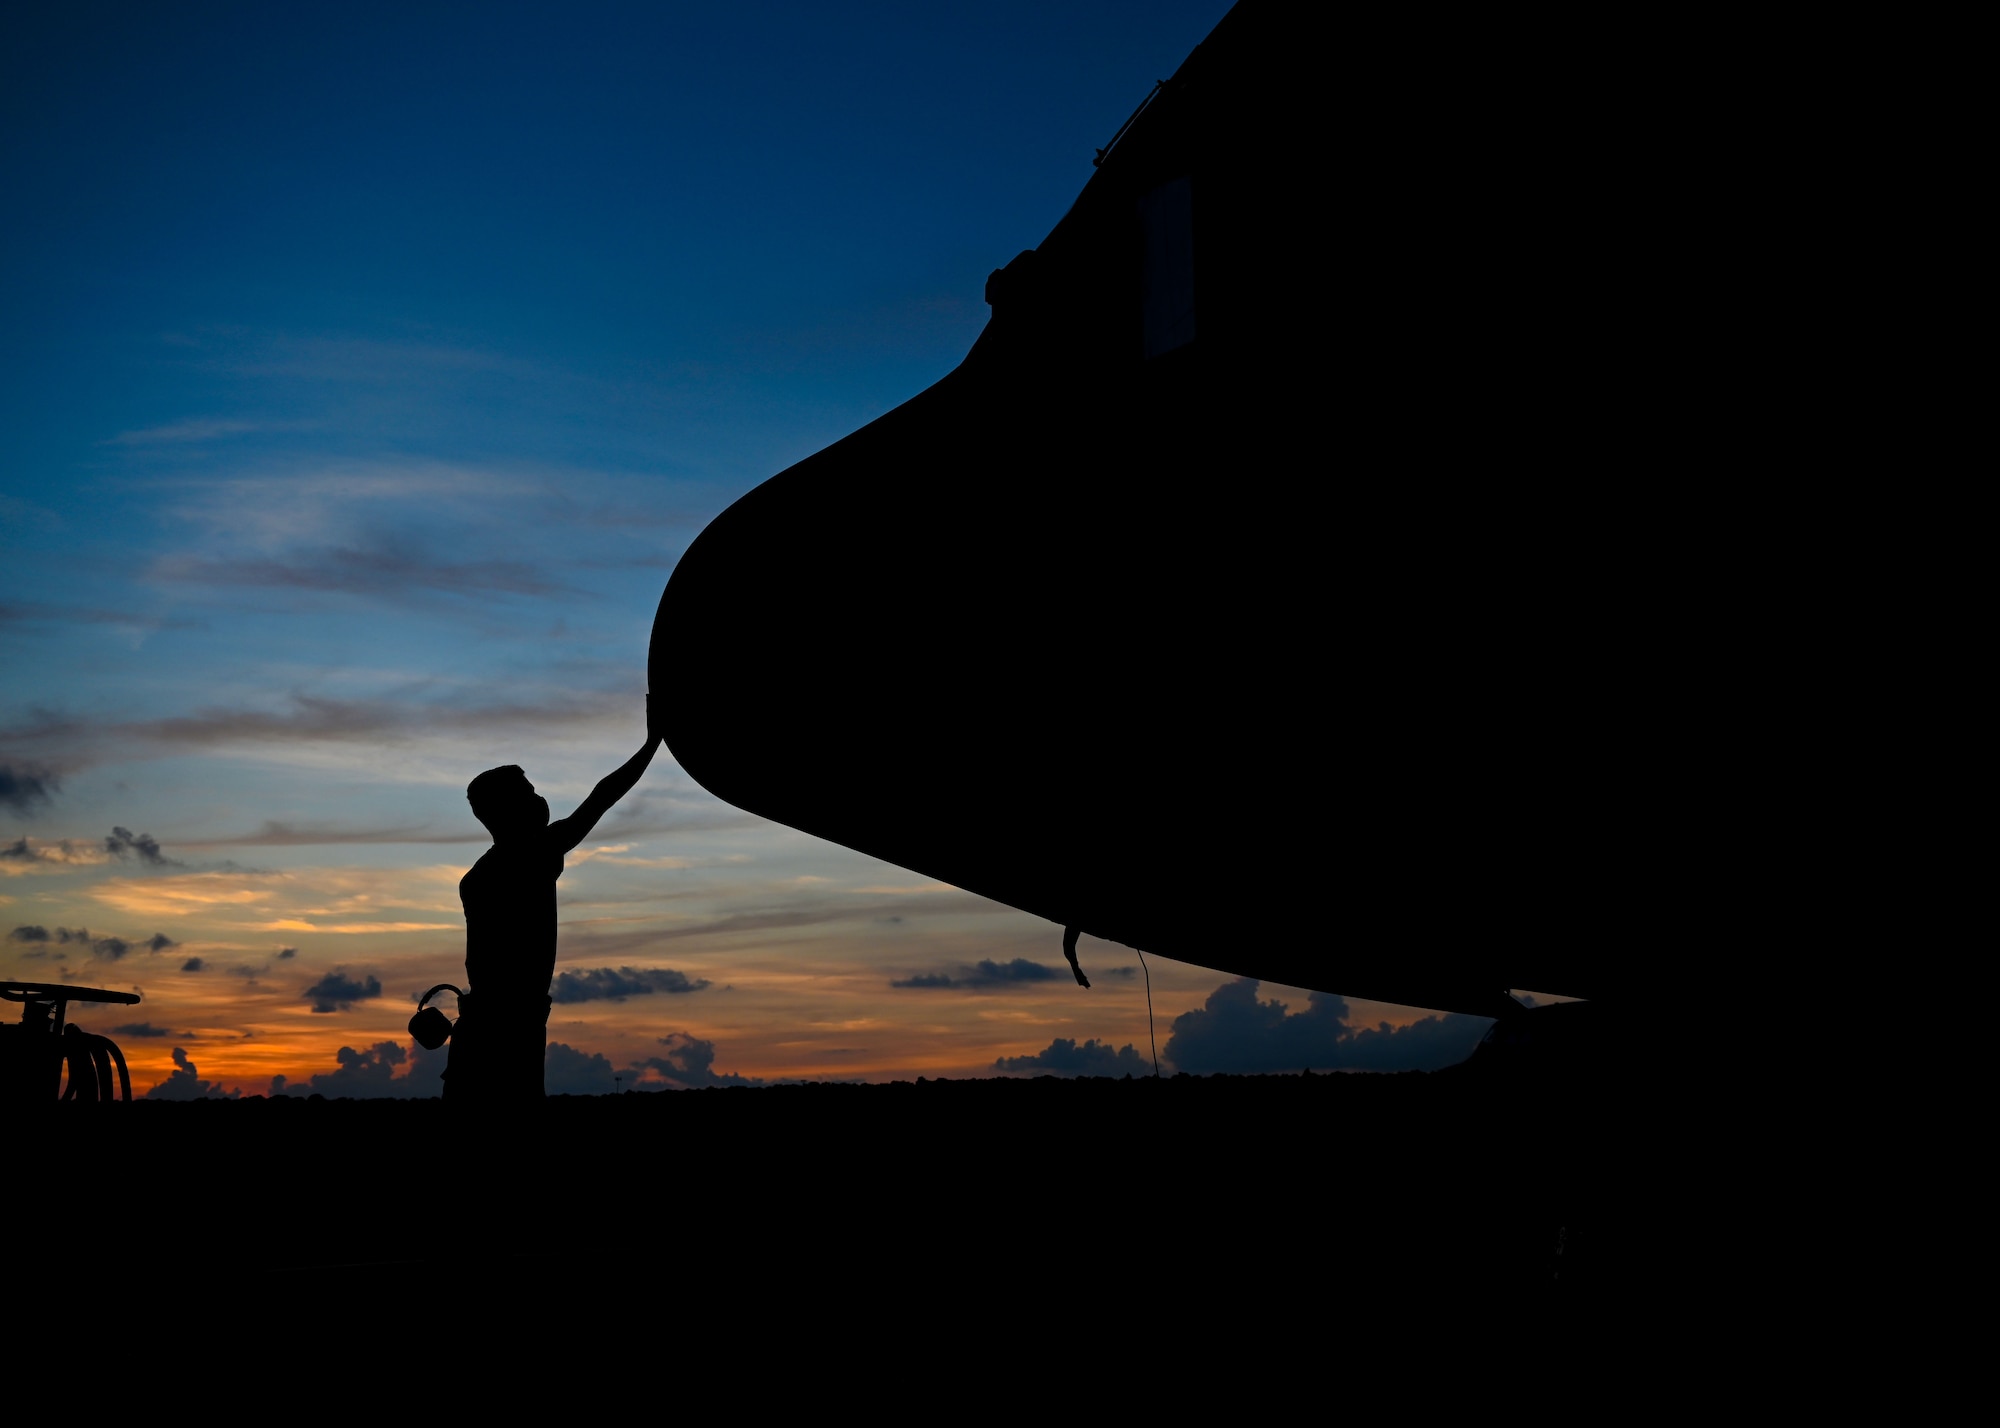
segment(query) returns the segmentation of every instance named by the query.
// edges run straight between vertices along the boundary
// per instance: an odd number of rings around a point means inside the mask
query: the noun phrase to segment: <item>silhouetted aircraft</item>
[[[1582,64],[1576,38],[1427,19],[1351,21],[1243,0],[1119,133],[1064,219],[987,282],[991,321],[961,366],[907,403],[745,494],[692,542],[661,597],[650,679],[670,749],[692,778],[731,804],[1071,927],[1222,972],[1390,1002],[1498,1016],[1512,987],[1613,1002],[1654,981],[1715,908],[1708,759],[1733,711],[1711,587],[1727,512],[1714,392],[1695,352],[1713,206],[1638,51]]]

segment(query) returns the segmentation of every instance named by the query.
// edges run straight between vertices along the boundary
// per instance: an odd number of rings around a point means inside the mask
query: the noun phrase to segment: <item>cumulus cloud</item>
[[[162,933],[156,932],[153,936],[145,941],[142,945],[152,952],[156,953],[178,945],[174,940],[169,938]]]
[[[699,1089],[709,1087],[762,1085],[762,1079],[744,1077],[735,1073],[716,1073],[713,1068],[716,1052],[715,1042],[678,1031],[658,1040],[667,1050],[665,1055],[646,1059],[634,1064],[635,1089]]]
[[[1151,1075],[1155,1069],[1150,1059],[1138,1053],[1130,1043],[1114,1052],[1109,1043],[1090,1039],[1079,1045],[1074,1039],[1056,1038],[1041,1052],[1027,1056],[997,1058],[994,1065],[997,1070],[1012,1072],[1027,1072],[1065,1076],[1100,1076]]]
[[[39,807],[49,804],[61,785],[54,774],[11,764],[0,764],[0,803],[22,817],[31,814]]]
[[[703,990],[712,984],[706,979],[691,980],[682,973],[671,969],[643,969],[627,966],[616,969],[604,968],[558,973],[550,990],[553,1001],[559,1004],[577,1003],[595,1000],[625,1001],[629,997],[656,993],[683,994]]]
[[[448,1064],[449,1050],[445,1046],[431,1052],[412,1041],[407,1050],[407,1071],[397,1080],[403,1096],[415,1098],[441,1096],[443,1092],[443,1074]]]
[[[336,1070],[312,1074],[303,1090],[331,1098],[342,1097],[363,1099],[432,1097],[442,1093],[441,1076],[449,1053],[443,1048],[431,1053],[418,1046],[407,1049],[399,1042],[387,1039],[362,1050],[343,1045],[335,1052]],[[287,1091],[285,1078],[272,1078],[272,1095]]]
[[[157,840],[148,834],[133,834],[129,829],[115,825],[112,834],[103,840],[105,851],[123,861],[135,853],[147,864],[153,866],[185,866],[179,862],[166,856]]]
[[[346,968],[336,968],[303,991],[302,996],[312,1003],[311,1012],[325,1014],[348,1010],[359,1001],[380,997],[383,985],[375,974],[367,974],[364,980],[357,980],[347,975]]]
[[[220,1085],[200,1078],[196,1067],[183,1048],[175,1047],[172,1051],[172,1059],[177,1069],[147,1092],[145,1098],[180,1101],[210,1098],[237,1099],[241,1094],[240,1089],[229,1092],[225,1097]]]
[[[204,961],[200,956],[187,958],[179,969],[184,973],[201,973],[205,968]]]
[[[114,961],[122,959],[131,949],[131,944],[120,938],[112,936],[94,939],[91,943],[92,955],[100,959]]]
[[[298,948],[287,946],[279,949],[277,955],[280,960],[291,960],[297,956]]]
[[[985,958],[970,968],[962,967],[951,973],[928,973],[891,981],[890,987],[900,989],[986,989],[1068,979],[1067,971],[1061,973],[1049,966],[1018,958],[1004,964]]]
[[[14,928],[7,936],[10,941],[26,943],[46,943],[50,941],[50,934],[48,928],[38,925],[22,925]]]
[[[168,1029],[155,1026],[148,1021],[120,1025],[113,1028],[113,1035],[136,1038],[164,1038],[171,1034]]]
[[[610,1095],[617,1089],[611,1062],[601,1054],[588,1053],[559,1042],[550,1042],[545,1053],[545,1090],[550,1095]]]
[[[1197,1074],[1296,1073],[1304,1069],[1390,1071],[1439,1069],[1465,1059],[1491,1024],[1490,1019],[1452,1014],[1429,1017],[1400,1029],[1384,1022],[1371,1029],[1350,1025],[1348,1004],[1338,995],[1309,992],[1307,1009],[1293,1014],[1285,1002],[1258,1000],[1259,981],[1242,977],[1217,988],[1200,1008],[1176,1017],[1162,1055],[1182,1071]]]

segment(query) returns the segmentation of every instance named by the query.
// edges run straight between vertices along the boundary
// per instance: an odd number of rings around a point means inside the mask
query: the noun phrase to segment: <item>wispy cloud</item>
[[[120,446],[143,446],[200,443],[264,430],[297,429],[298,423],[268,423],[234,419],[207,419],[191,418],[158,426],[125,432],[107,439],[102,444]]]
[[[110,861],[110,855],[97,845],[65,839],[50,841],[23,836],[10,844],[0,845],[0,874],[13,875],[64,868],[100,865]]]
[[[186,556],[165,557],[153,566],[152,577],[164,582],[221,587],[244,587],[357,595],[394,603],[406,603],[413,594],[426,592],[459,595],[581,596],[586,593],[527,562],[507,560],[452,561],[406,538],[384,535],[363,544],[300,548],[275,557],[206,559]]]
[[[125,914],[142,917],[173,917],[199,913],[210,914],[225,910],[254,908],[270,900],[271,890],[248,884],[243,874],[210,872],[151,879],[115,879],[93,890],[93,898]]]
[[[546,370],[531,362],[487,349],[432,343],[423,343],[353,337],[276,334],[223,363],[237,375],[305,377],[318,381],[401,388],[413,380],[453,373],[499,373],[531,380],[547,376]]]
[[[90,897],[129,916],[163,919],[197,917],[206,925],[230,928],[238,932],[331,933],[416,932],[461,927],[455,887],[463,866],[417,868],[312,868],[280,873],[256,873],[239,869],[111,879],[91,890]]]
[[[362,922],[340,923],[314,922],[296,918],[284,918],[271,921],[245,924],[253,930],[294,933],[314,933],[338,935],[362,935],[426,931],[455,930],[460,924],[436,922]]]
[[[156,1026],[149,1021],[118,1025],[112,1028],[114,1035],[139,1038],[163,1038],[173,1034],[166,1028]]]
[[[523,700],[475,703],[423,697],[427,691],[418,687],[401,696],[351,700],[294,691],[273,708],[207,707],[188,714],[148,719],[96,720],[39,709],[30,721],[0,731],[0,736],[16,746],[37,745],[85,758],[88,746],[106,741],[152,743],[172,751],[249,744],[359,742],[378,744],[426,737],[456,739],[486,733],[526,738],[572,732],[590,724],[633,721],[634,696],[617,691],[553,695],[540,702]]]
[[[136,612],[93,607],[54,605],[30,602],[0,603],[0,625],[61,624],[82,624],[107,625],[151,631],[164,629],[191,630],[208,628],[207,620],[161,617]]]
[[[368,828],[347,828],[334,824],[309,823],[301,824],[267,819],[256,832],[219,838],[183,840],[176,846],[205,848],[247,846],[313,846],[363,844],[457,844],[489,842],[491,834],[473,824],[451,832],[432,832],[430,824]]]
[[[919,913],[907,903],[827,903],[821,902],[786,909],[735,914],[705,922],[672,927],[648,934],[649,940],[676,940],[704,937],[724,937],[737,934],[799,928],[857,921],[890,921],[892,916],[910,917]],[[1009,914],[1013,910],[967,893],[933,897],[919,911],[938,914]]]

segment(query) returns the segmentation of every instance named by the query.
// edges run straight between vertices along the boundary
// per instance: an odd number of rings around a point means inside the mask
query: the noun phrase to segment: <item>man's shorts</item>
[[[452,1033],[447,1069],[443,1074],[445,1098],[456,1102],[497,1104],[544,1099],[544,1066],[546,1050],[546,1023],[553,1003],[550,997],[511,999],[490,998],[475,992],[460,1000],[460,1016]]]

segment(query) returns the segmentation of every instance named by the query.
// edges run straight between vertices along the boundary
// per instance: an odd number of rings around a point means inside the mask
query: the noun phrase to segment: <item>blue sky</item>
[[[463,936],[452,884],[482,846],[461,789],[481,767],[520,761],[563,813],[640,741],[649,620],[675,558],[706,521],[746,489],[919,392],[958,363],[985,323],[984,277],[1045,235],[1089,177],[1091,152],[1222,17],[1224,3],[944,6],[44,6],[12,12],[0,53],[0,324],[1,820],[8,975],[143,988],[146,1016],[126,1039],[146,1083],[169,1074],[176,1045],[220,1087],[332,1072],[336,1050],[399,1039],[412,990],[458,972]],[[689,1055],[711,1076],[977,1074],[1069,1044],[1147,1045],[1144,994],[1126,949],[1084,944],[1097,987],[978,970],[1061,964],[1054,928],[737,812],[705,795],[663,757],[564,877],[563,968],[631,973],[649,990],[560,1006],[551,1039],[655,1081]],[[1217,973],[1156,963],[1159,1038],[1217,991]],[[797,638],[842,641],[894,668],[896,627],[828,629],[800,610]],[[321,1012],[313,986],[382,984],[383,991]]]

